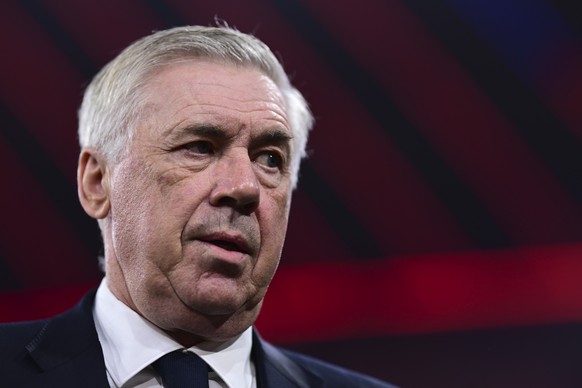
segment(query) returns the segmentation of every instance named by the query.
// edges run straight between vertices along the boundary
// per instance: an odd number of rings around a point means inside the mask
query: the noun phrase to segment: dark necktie
[[[163,356],[152,364],[154,368],[162,378],[162,383],[165,388],[209,388],[208,377],[208,365],[197,355],[191,352],[181,350],[177,350]]]

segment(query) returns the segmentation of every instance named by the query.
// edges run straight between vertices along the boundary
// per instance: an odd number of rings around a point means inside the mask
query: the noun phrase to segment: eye
[[[283,166],[283,157],[279,153],[271,151],[267,151],[260,154],[255,158],[255,162],[260,164],[268,168],[276,168],[281,169]]]
[[[190,152],[197,154],[205,155],[206,154],[212,154],[214,151],[212,143],[211,143],[207,141],[194,141],[183,146],[183,148]]]

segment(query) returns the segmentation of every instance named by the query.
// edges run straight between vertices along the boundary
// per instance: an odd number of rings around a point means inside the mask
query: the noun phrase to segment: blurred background
[[[75,177],[77,157],[76,114],[84,88],[94,74],[132,41],[155,30],[183,24],[213,24],[216,17],[265,41],[281,58],[295,85],[305,94],[317,119],[295,197],[283,259],[257,325],[263,336],[273,342],[367,373],[405,387],[582,387],[582,3],[574,0],[249,0],[245,1],[137,0],[5,0],[0,3],[0,159],[2,216],[0,220],[0,322],[41,318],[66,310],[101,279],[96,259],[102,250],[97,224],[85,215],[77,201]]]

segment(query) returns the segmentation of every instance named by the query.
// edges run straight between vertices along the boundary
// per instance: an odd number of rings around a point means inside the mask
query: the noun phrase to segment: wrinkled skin
[[[128,306],[187,346],[206,340],[220,341],[234,337],[252,325],[258,314],[266,291],[278,265],[286,231],[291,195],[289,164],[292,133],[288,122],[284,101],[278,88],[269,78],[257,70],[204,61],[188,61],[166,66],[150,78],[145,88],[146,107],[137,124],[135,134],[121,160],[113,166],[105,165],[96,151],[83,150],[80,168],[81,182],[91,182],[91,172],[102,171],[99,183],[83,185],[103,195],[99,213],[82,201],[86,210],[96,218],[102,218],[108,283],[113,293]]]

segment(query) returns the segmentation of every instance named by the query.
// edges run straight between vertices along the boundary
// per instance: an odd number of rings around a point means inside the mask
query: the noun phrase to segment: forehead
[[[205,122],[223,126],[254,127],[268,126],[275,127],[291,132],[284,100],[281,91],[269,77],[256,69],[211,61],[190,60],[165,66],[150,77],[144,88],[145,116],[158,127],[168,130],[183,123],[190,124]]]

